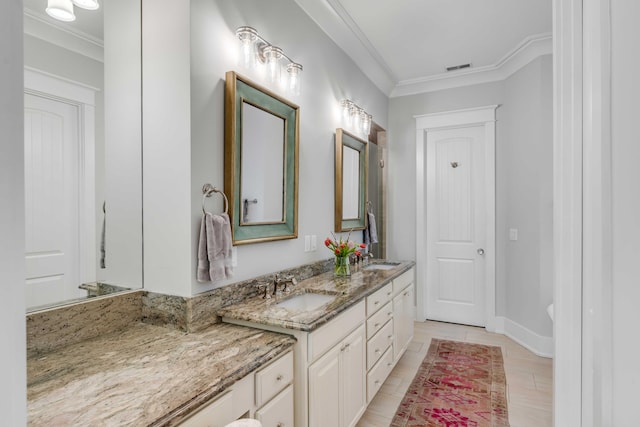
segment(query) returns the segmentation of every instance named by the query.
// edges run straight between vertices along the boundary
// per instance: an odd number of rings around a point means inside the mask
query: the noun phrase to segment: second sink
[[[290,310],[301,311],[312,311],[326,304],[335,299],[335,295],[330,295],[314,293],[304,293],[302,294],[296,295],[286,299],[276,304],[279,307]]]

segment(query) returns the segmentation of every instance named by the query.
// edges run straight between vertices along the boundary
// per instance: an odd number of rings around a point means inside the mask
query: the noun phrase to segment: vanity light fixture
[[[372,123],[372,115],[369,114],[362,108],[349,99],[340,100],[340,105],[342,113],[343,125],[345,128],[353,130],[357,133],[366,137],[369,135]]]
[[[293,95],[300,95],[302,65],[293,61],[286,55],[282,49],[271,44],[259,35],[259,33],[254,28],[247,26],[243,26],[236,29],[236,34],[241,43],[241,50],[240,54],[241,62],[241,66],[247,69],[251,69],[261,65],[266,66],[270,82],[276,84],[281,84]],[[287,73],[283,76],[282,69]],[[283,68],[283,61],[285,64]]]
[[[48,0],[46,9],[46,13],[50,16],[60,21],[69,22],[75,21],[76,17],[74,11],[74,5],[81,8],[89,10],[97,10],[100,6],[97,0]]]

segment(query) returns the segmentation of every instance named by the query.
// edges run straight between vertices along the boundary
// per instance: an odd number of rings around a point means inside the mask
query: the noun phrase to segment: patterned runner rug
[[[506,381],[501,350],[499,347],[435,339],[432,339],[428,352],[396,412],[391,427],[411,427],[415,426],[438,427],[509,427],[506,397]]]

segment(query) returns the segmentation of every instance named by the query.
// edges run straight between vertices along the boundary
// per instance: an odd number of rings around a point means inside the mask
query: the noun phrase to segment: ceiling
[[[386,94],[394,96],[468,84],[478,80],[486,81],[504,76],[506,70],[498,71],[527,49],[535,51],[528,56],[551,53],[552,0],[399,0],[389,1],[353,0],[295,0],[316,23],[350,56],[355,60],[374,83]],[[472,68],[447,73],[446,67],[470,63]],[[487,77],[486,72],[493,72],[493,77]],[[524,57],[519,62],[528,62]]]

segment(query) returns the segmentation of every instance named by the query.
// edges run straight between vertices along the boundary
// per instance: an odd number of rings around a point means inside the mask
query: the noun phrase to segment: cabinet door
[[[308,371],[309,391],[309,427],[315,427],[340,426],[340,411],[342,394],[341,387],[340,359],[342,354],[341,347],[341,342],[326,354],[310,366]]]
[[[289,385],[288,387],[270,401],[263,407],[256,412],[256,419],[260,421],[264,427],[294,427],[293,421],[294,417],[293,386]]]
[[[404,289],[394,298],[393,303],[394,329],[394,361],[397,361],[399,357],[403,354],[407,347],[413,336],[413,324],[414,320],[413,307],[413,284],[411,284]]]
[[[364,410],[366,405],[365,348],[365,329],[363,324],[349,336],[343,342],[341,378],[343,382],[344,398],[342,399],[343,405],[344,422],[342,426],[353,426],[360,417]]]

